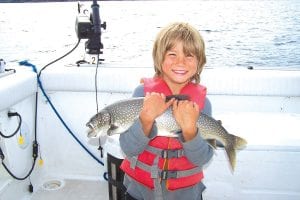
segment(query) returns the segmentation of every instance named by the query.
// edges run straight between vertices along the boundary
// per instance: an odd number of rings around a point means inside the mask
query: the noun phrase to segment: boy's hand
[[[173,104],[173,114],[179,126],[181,127],[183,136],[186,142],[187,141],[192,140],[196,135],[197,131],[197,127],[196,125],[199,115],[200,115],[199,110],[199,106],[195,103],[191,101],[183,100],[185,101],[179,101],[175,100]]]
[[[166,98],[164,94],[162,94],[153,92],[151,93],[147,93],[144,99],[143,106],[139,116],[143,127],[143,131],[147,137],[150,133],[152,128],[152,126],[156,118],[166,111],[173,103],[174,99],[169,100],[171,101],[166,102]]]

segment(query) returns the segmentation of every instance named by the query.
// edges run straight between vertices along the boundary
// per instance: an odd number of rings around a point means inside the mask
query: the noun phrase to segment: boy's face
[[[180,89],[189,82],[190,82],[191,78],[196,74],[198,61],[195,55],[191,54],[187,54],[186,56],[183,50],[183,44],[182,42],[178,42],[176,43],[175,43],[174,47],[167,51],[164,57],[164,60],[162,64],[162,78],[168,83],[169,87],[179,87],[179,90]]]

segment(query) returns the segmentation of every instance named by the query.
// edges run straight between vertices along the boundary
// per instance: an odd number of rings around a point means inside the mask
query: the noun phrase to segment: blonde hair
[[[174,47],[175,43],[180,41],[183,42],[183,50],[186,55],[191,53],[191,54],[195,55],[198,61],[197,71],[195,75],[191,79],[191,81],[195,81],[196,83],[200,83],[200,75],[204,66],[206,62],[205,47],[204,41],[198,30],[193,27],[187,23],[183,23],[177,22],[178,23],[173,23],[169,25],[162,29],[158,34],[154,43],[152,54],[153,60],[154,62],[155,76],[161,76],[162,72],[162,64],[164,60],[164,57],[167,51]]]

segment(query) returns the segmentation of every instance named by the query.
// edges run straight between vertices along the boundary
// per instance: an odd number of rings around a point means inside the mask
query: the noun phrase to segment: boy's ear
[[[141,78],[140,80],[140,84],[144,84],[144,78]]]

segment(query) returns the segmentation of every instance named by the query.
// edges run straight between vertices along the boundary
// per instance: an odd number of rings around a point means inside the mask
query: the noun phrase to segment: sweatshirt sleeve
[[[197,166],[203,166],[207,163],[209,162],[213,155],[213,149],[202,137],[198,130],[197,136],[196,134],[195,138],[190,141],[186,142],[183,142],[183,147],[185,154],[189,160]]]
[[[119,140],[121,148],[125,155],[131,157],[131,156],[135,156],[141,153],[146,147],[151,138],[145,136],[144,132],[143,132],[141,123],[139,119],[137,119],[129,129],[120,135]],[[134,91],[132,96],[135,97],[140,97],[144,96],[144,87],[141,83]],[[155,135],[156,128],[150,133],[150,137],[154,135]]]
[[[140,154],[145,148],[147,145],[150,139],[151,138],[146,137],[144,133],[143,132],[141,123],[139,119],[137,119],[134,123],[128,130],[121,134],[120,135],[119,140],[121,148],[125,154],[125,155],[130,157],[133,156]]]

